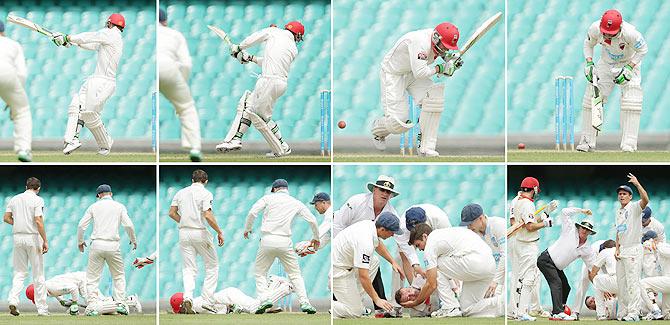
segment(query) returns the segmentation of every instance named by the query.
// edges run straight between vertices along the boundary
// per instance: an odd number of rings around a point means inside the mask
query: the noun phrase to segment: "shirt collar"
[[[193,182],[191,185],[191,186],[200,187],[204,188],[204,184],[199,182]]]
[[[288,189],[285,188],[281,188],[277,190],[273,193],[284,193],[288,194]]]

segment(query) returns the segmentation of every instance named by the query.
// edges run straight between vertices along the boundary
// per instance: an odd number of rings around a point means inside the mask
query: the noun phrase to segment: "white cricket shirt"
[[[441,256],[465,256],[471,254],[480,254],[492,257],[492,251],[479,235],[465,227],[454,227],[450,228],[434,230],[428,235],[424,251],[424,257],[426,261],[426,269],[428,270],[437,267],[438,259]]]
[[[255,203],[251,208],[248,214],[245,226],[245,231],[252,231],[254,220],[262,211],[262,218],[261,231],[262,235],[273,235],[289,237],[292,235],[291,225],[295,216],[298,215],[308,222],[313,234],[312,239],[319,239],[319,234],[318,225],[315,217],[303,203],[289,195],[288,190],[282,189],[264,196]]]
[[[354,224],[346,228],[336,237],[332,240],[332,256],[333,266],[348,269],[354,268],[369,269],[371,257],[379,243],[379,239],[374,221],[369,220],[365,220]]]
[[[432,48],[431,38],[433,33],[433,29],[423,29],[421,30],[413,31],[403,35],[385,55],[381,64],[382,71],[392,74],[399,75],[412,74],[415,79],[424,78],[428,78],[436,74],[435,68],[429,65],[437,58]]]
[[[97,51],[97,61],[94,76],[103,76],[109,78],[115,79],[118,66],[123,50],[123,42],[120,29],[113,27],[111,28],[104,28],[96,32],[86,32],[68,36],[71,43],[76,44],[85,49]]]
[[[26,190],[26,191],[11,198],[6,208],[6,212],[11,212],[14,222],[12,229],[12,234],[38,234],[37,225],[35,221],[35,217],[43,216],[44,200],[31,190]]]
[[[157,28],[157,57],[160,64],[167,64],[176,65],[186,80],[192,68],[192,60],[190,56],[186,39],[180,32],[168,27],[159,24]]]
[[[14,70],[21,82],[25,84],[27,74],[27,70],[25,62],[25,59],[22,47],[19,43],[5,36],[0,36],[0,69],[7,71],[8,70]]]
[[[642,209],[640,205],[640,201],[633,201],[631,200],[625,207],[617,209],[616,214],[616,229],[619,239],[620,249],[630,248],[631,247],[641,247],[641,238],[642,224],[641,226]]]
[[[206,221],[204,217],[204,212],[212,209],[213,196],[211,192],[206,189],[203,184],[199,182],[191,183],[191,186],[179,190],[172,200],[171,206],[176,207],[181,218],[179,224],[179,228],[206,229]]]
[[[400,251],[404,253],[412,265],[419,264],[420,266],[420,262],[415,247],[409,245],[410,232],[406,227],[406,216],[407,210],[405,210],[399,218],[399,223],[403,233],[399,235],[394,234],[394,238],[398,245]],[[422,208],[426,213],[426,222],[433,230],[447,228],[451,227],[451,225],[447,215],[442,209],[432,204],[420,204],[411,206],[410,208],[417,207]]]
[[[587,35],[584,41],[583,52],[585,58],[593,57],[594,51],[594,47],[598,44],[602,46],[601,53],[601,60],[609,64],[623,63],[627,63],[631,62],[638,65],[649,50],[645,40],[641,33],[632,25],[624,21],[622,23],[621,30],[616,37],[612,38],[610,42],[606,42],[600,30],[600,20],[591,24],[588,30]]]
[[[374,214],[373,199],[373,194],[371,192],[365,193],[357,194],[349,198],[341,208],[334,213],[333,228],[332,237],[336,237],[340,231],[353,224],[363,220],[370,220],[374,221],[378,217]],[[380,213],[385,212],[389,212],[398,215],[395,209],[392,205],[389,200]]]
[[[93,222],[93,229],[91,238],[94,242],[98,240],[117,243],[113,246],[118,249],[118,241],[120,240],[119,229],[123,225],[132,243],[136,242],[134,226],[128,215],[126,207],[122,204],[113,200],[111,196],[105,196],[94,203],[87,209],[83,217],[78,224],[78,232],[77,236],[79,244],[84,243],[84,233],[90,223]]]
[[[254,33],[247,37],[239,45],[243,50],[264,42],[264,47],[261,66],[263,76],[276,76],[284,78],[288,78],[289,69],[291,64],[296,57],[298,53],[297,47],[294,38],[293,33],[287,30],[274,27],[268,27]]]

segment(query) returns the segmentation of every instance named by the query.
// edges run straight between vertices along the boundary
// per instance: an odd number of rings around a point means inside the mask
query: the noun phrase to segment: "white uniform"
[[[593,280],[593,284],[595,291],[594,297],[596,302],[596,312],[597,316],[605,316],[609,318],[618,311],[609,309],[610,302],[604,297],[604,293],[607,292],[618,295],[619,292],[617,284],[616,267],[616,260],[614,256],[615,252],[615,248],[606,248],[598,253],[594,261],[593,266],[598,267],[599,271]]]
[[[184,188],[177,192],[172,201],[171,206],[176,207],[180,216],[179,229],[179,242],[183,265],[182,273],[184,289],[183,299],[193,299],[197,269],[196,258],[199,254],[203,258],[205,269],[205,277],[201,291],[202,297],[208,305],[213,305],[218,278],[218,259],[212,234],[206,228],[206,221],[204,217],[205,212],[212,209],[213,195],[206,189],[202,183],[194,182],[191,186]]]
[[[56,276],[47,280],[46,281],[47,292],[48,296],[59,297],[69,294],[73,302],[77,302],[80,301],[79,297],[87,298],[87,289],[86,272],[72,272],[59,275]],[[103,295],[98,291],[99,296]]]
[[[637,149],[637,140],[639,128],[640,115],[642,108],[643,92],[641,86],[641,66],[642,60],[648,50],[646,42],[640,32],[632,25],[624,21],[621,26],[621,31],[610,41],[606,41],[600,31],[600,21],[595,21],[589,28],[584,43],[584,58],[593,57],[595,45],[601,45],[601,58],[596,64],[594,71],[594,78],[598,78],[597,84],[604,104],[616,84],[612,81],[621,68],[630,63],[635,64],[632,79],[621,86],[621,116],[620,121],[622,132],[621,147],[628,146],[635,150]],[[593,87],[587,83],[585,94],[583,98],[583,137],[587,138],[586,142],[590,143],[593,148],[596,144],[596,131],[591,125],[591,102],[593,95]]]
[[[594,264],[587,265],[585,262],[582,266],[581,276],[574,295],[572,304],[571,308],[572,312],[580,313],[584,305],[585,298],[591,282],[588,276],[589,272]],[[598,240],[591,244],[590,247],[592,256],[588,260],[595,261],[598,255],[600,249],[600,245],[605,242],[603,240]]]
[[[35,218],[40,216],[44,219],[43,211],[44,207],[44,200],[31,190],[26,190],[25,192],[12,197],[7,206],[6,211],[11,213],[14,221],[12,229],[14,246],[13,259],[13,264],[14,272],[11,289],[7,300],[10,305],[18,306],[20,293],[23,291],[23,284],[28,275],[28,268],[31,267],[33,276],[33,281],[35,288],[35,303],[39,312],[44,313],[48,311],[48,307],[46,301],[47,292],[45,282],[43,258],[42,249],[43,241],[40,235],[39,235]]]
[[[631,201],[623,208],[616,209],[616,228],[619,239],[620,251],[620,258],[616,264],[617,281],[619,290],[619,301],[626,314],[639,314],[640,310],[640,283],[641,267],[643,252],[640,235],[642,226],[641,221],[642,209],[640,205],[641,201]]]
[[[27,76],[27,72],[25,60],[22,47],[19,43],[4,36],[0,36],[0,97],[10,108],[10,117],[14,124],[14,151],[22,150],[27,151],[31,151],[32,131],[32,121],[30,109],[27,96],[24,88]]]
[[[661,242],[666,242],[665,229],[664,225],[655,218],[651,216],[650,220],[650,222],[646,227],[642,227],[641,236],[642,237],[646,232],[651,230],[652,231],[656,232],[658,240]]]
[[[128,215],[126,207],[122,204],[113,200],[108,194],[89,206],[78,225],[78,232],[77,236],[79,245],[84,243],[84,234],[89,224],[93,221],[93,230],[91,234],[92,242],[90,246],[86,275],[88,296],[86,298],[89,308],[95,310],[98,299],[98,287],[105,262],[110,270],[114,288],[113,297],[116,302],[126,302],[126,284],[123,259],[120,250],[120,242],[119,227],[123,226],[129,238],[131,243],[136,243],[134,226]]]
[[[492,251],[496,264],[496,271],[493,279],[498,285],[496,289],[496,294],[502,294],[504,287],[504,281],[506,273],[506,227],[506,223],[504,219],[499,217],[489,217],[487,221],[487,227],[483,238],[484,240]]]
[[[375,223],[371,220],[363,220],[348,227],[339,234],[333,238],[332,247],[333,279],[333,294],[338,301],[332,301],[332,313],[334,318],[359,318],[364,310],[359,289],[358,269],[370,269],[369,277],[372,282],[378,268],[373,268],[373,261],[372,257],[376,248],[379,244]]]
[[[182,147],[189,149],[201,151],[201,138],[200,123],[198,113],[188,85],[188,81],[192,66],[192,61],[189,53],[187,41],[181,33],[173,29],[159,24],[157,28],[158,47],[157,51],[157,55],[159,67],[159,90],[173,105],[181,123],[181,139]]]
[[[268,287],[264,294],[255,298],[248,296],[238,288],[230,287],[215,293],[214,298],[215,302],[214,306],[218,314],[225,314],[231,311],[234,311],[253,314],[260,306],[264,301],[271,301],[274,306],[284,297],[288,295],[293,291],[288,279],[274,275],[269,277]],[[193,310],[197,313],[209,313],[202,307],[203,303],[202,297],[196,297],[193,301]]]
[[[643,250],[642,273],[642,277],[649,277],[661,275],[659,274],[655,253],[646,247]],[[651,217],[650,222],[646,227],[642,227],[641,237],[648,231],[654,231],[657,233],[657,237],[660,242],[666,242],[664,227],[657,219]]]
[[[512,269],[517,268],[516,274],[517,278],[513,279],[514,283],[515,293],[518,297],[515,301],[518,303],[516,310],[517,315],[527,314],[530,310],[530,301],[537,284],[539,276],[539,270],[536,264],[538,253],[538,245],[539,235],[538,231],[530,232],[522,227],[515,235],[513,240],[514,242],[512,254],[515,254],[515,262]],[[526,198],[520,198],[515,203],[513,212],[516,222],[530,223],[537,222],[534,213],[536,209],[533,200]]]
[[[334,215],[332,205],[324,213],[324,218],[322,222],[318,227],[319,233],[320,249],[324,247],[330,243],[331,239],[331,229]]]
[[[670,295],[670,244],[663,242],[659,242],[656,246],[655,256],[660,267],[660,276],[648,277],[639,281],[642,288],[641,293],[642,300],[649,310],[652,306],[652,302],[649,296],[648,292],[656,293],[658,294],[663,293],[663,298],[661,306],[662,315],[668,315],[670,312],[670,297],[666,297],[666,295]]]
[[[72,143],[78,136],[78,125],[84,124],[92,133],[99,147],[103,149],[111,149],[112,140],[101,120],[102,110],[105,103],[114,93],[116,85],[116,74],[123,49],[123,42],[119,28],[104,28],[96,32],[88,32],[67,36],[70,42],[84,49],[97,51],[97,62],[94,74],[87,78],[77,94],[74,94],[68,110],[68,119],[64,139],[68,143]]]
[[[434,292],[431,296],[427,298],[424,302],[414,307],[412,307],[410,313],[411,317],[430,317],[432,313],[440,308],[440,303],[438,297]],[[426,284],[426,280],[422,275],[418,275],[414,277],[410,287],[420,290]]]
[[[309,303],[304,282],[298,263],[298,257],[293,248],[291,224],[295,216],[299,215],[309,224],[313,234],[312,239],[318,240],[319,236],[318,225],[314,216],[303,203],[289,195],[288,189],[278,189],[276,192],[263,196],[251,208],[247,217],[245,228],[245,232],[251,231],[256,217],[262,212],[261,238],[255,264],[256,292],[258,296],[264,295],[267,288],[267,274],[275,259],[278,258],[295,289],[301,303]]]
[[[374,213],[373,200],[373,196],[371,192],[357,194],[349,198],[341,208],[335,212],[334,217],[332,233],[333,238],[337,236],[340,231],[362,220],[370,220],[374,221],[378,218]],[[384,207],[380,213],[387,212],[397,215],[396,209],[388,202]]]
[[[496,317],[504,314],[504,296],[500,295],[489,298],[483,298],[496,272],[496,263],[491,250],[481,237],[472,231],[464,227],[449,228],[434,230],[428,235],[424,251],[424,256],[428,270],[437,268],[438,273],[444,273],[445,277],[459,280],[463,282],[459,299],[463,316],[482,317]],[[447,284],[438,282],[438,290],[452,290]]]

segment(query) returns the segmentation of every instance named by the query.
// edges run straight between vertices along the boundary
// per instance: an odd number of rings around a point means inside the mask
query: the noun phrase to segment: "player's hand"
[[[252,232],[250,229],[249,231],[245,231],[244,233],[244,237],[245,239],[249,239],[249,234],[253,233]]]
[[[62,33],[56,33],[52,38],[53,43],[57,46],[65,46],[69,43],[68,39],[68,35],[66,35]]]
[[[224,238],[223,233],[218,233],[217,237],[218,241],[218,246],[221,247],[224,245]]]
[[[603,292],[603,296],[604,294],[605,299],[609,300],[614,298],[614,294],[613,294],[609,292]]]
[[[378,306],[387,311],[389,311],[393,310],[393,306],[387,301],[383,299],[379,298],[374,301],[374,304]]]
[[[393,263],[392,266],[393,271],[398,272],[396,273],[400,273],[399,274],[401,281],[404,281],[405,277],[404,271],[403,270],[401,266],[396,263]]]
[[[129,244],[133,245],[132,246],[132,250],[136,250],[137,246],[137,243],[135,242],[130,242]]]
[[[147,257],[145,257],[143,258],[137,259],[136,258],[132,265],[139,269],[143,268],[144,266],[149,265],[154,263],[155,262]]]
[[[46,254],[48,252],[49,248],[48,242],[45,241],[42,245],[42,254]]]
[[[559,201],[557,200],[551,200],[548,205],[545,209],[545,212],[548,214],[554,211],[558,208],[559,204]]]
[[[584,68],[584,72],[586,79],[589,83],[593,83],[593,72],[595,68],[595,65],[593,61],[587,61]]]
[[[544,228],[545,227],[552,227],[553,225],[553,221],[551,217],[547,216],[547,217],[543,219]]]
[[[484,298],[489,298],[494,296],[497,288],[497,282],[493,281],[489,286],[485,293]]]
[[[320,245],[320,241],[317,239],[313,239],[309,242],[311,243],[310,245],[316,252],[319,249]]]
[[[633,67],[628,64],[624,66],[624,67],[617,71],[612,71],[615,76],[613,81],[617,84],[622,85],[631,80],[633,76]]]
[[[84,252],[84,248],[87,246],[85,242],[82,243],[78,245],[80,252],[84,253],[82,252]]]
[[[630,173],[626,176],[630,179],[627,181],[631,183],[636,187],[640,185],[640,184],[637,178],[631,173]]]
[[[620,251],[619,247],[617,247],[615,248],[615,252],[614,256],[616,260],[620,260]]]
[[[416,275],[421,275],[424,279],[427,278],[425,271],[419,266],[421,265],[415,264],[417,265],[413,265],[414,273]]]
[[[581,209],[581,212],[586,215],[589,216],[591,216],[593,214],[591,210],[589,209]]]
[[[230,46],[230,53],[232,57],[237,58],[238,55],[242,50],[239,45],[235,44],[234,44]]]
[[[443,73],[445,75],[449,77],[453,76],[454,72],[462,67],[463,63],[464,63],[462,59],[459,57],[457,57],[446,62],[445,69]]]

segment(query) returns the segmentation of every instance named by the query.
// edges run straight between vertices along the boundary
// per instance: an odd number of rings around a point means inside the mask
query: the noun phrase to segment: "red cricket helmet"
[[[33,302],[33,304],[35,303],[34,298],[34,285],[32,284],[30,284],[26,289],[25,293],[27,298]]]
[[[523,188],[530,188],[535,189],[538,194],[540,192],[539,185],[540,185],[538,180],[536,178],[532,177],[525,177],[522,181],[520,187]]]
[[[617,34],[620,30],[623,21],[621,13],[614,9],[606,11],[603,15],[600,24],[600,29],[601,33],[606,34],[613,35]]]
[[[121,14],[117,13],[112,13],[114,14],[110,15],[107,21],[108,22],[114,25],[121,27],[122,29],[125,28],[125,19]]]
[[[295,36],[298,41],[300,41],[303,39],[305,31],[305,27],[298,21],[292,21],[287,23],[284,27],[287,30],[291,31]]]
[[[457,43],[460,36],[458,29],[456,26],[448,22],[444,22],[436,26],[433,32],[432,39],[431,39],[434,51],[440,56],[443,56],[449,50],[458,50],[458,46]]]
[[[182,291],[177,293],[173,294],[170,299],[170,304],[174,313],[177,314],[180,312],[181,306],[184,299],[183,300],[183,295]]]

